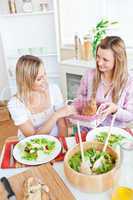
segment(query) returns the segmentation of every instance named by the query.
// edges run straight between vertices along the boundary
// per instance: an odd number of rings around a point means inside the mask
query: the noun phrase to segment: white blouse
[[[63,106],[63,99],[62,95],[58,86],[54,84],[50,85],[49,86],[50,95],[51,101],[51,107],[44,111],[39,113],[33,113],[28,109],[24,103],[19,100],[16,96],[13,96],[10,100],[8,104],[8,108],[10,112],[10,113],[15,125],[18,126],[24,123],[28,120],[30,119],[35,129],[39,128],[50,116],[54,111],[54,110],[59,108]],[[51,129],[50,135],[57,136],[58,132],[58,130],[56,124],[55,125],[52,130]],[[25,138],[24,137],[23,133],[19,130],[18,131],[18,135],[19,139]]]

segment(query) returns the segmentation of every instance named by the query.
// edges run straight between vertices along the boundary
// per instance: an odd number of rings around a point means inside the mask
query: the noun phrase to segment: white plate
[[[36,165],[48,162],[52,160],[60,153],[61,149],[61,145],[58,139],[52,136],[48,135],[36,135],[32,136],[25,138],[15,145],[13,152],[13,155],[16,160],[21,163],[29,165]],[[35,160],[30,161],[22,158],[21,155],[22,152],[26,143],[27,142],[31,140],[31,139],[35,139],[36,138],[44,138],[55,142],[55,147],[51,153],[47,154],[44,153],[43,156],[40,157]]]
[[[77,120],[78,122],[79,120],[80,126],[91,128],[95,128],[97,126],[96,121],[96,120],[89,121],[89,122],[81,120],[80,120],[69,118],[70,122],[73,124],[77,124]]]
[[[108,132],[109,128],[109,126],[104,126],[106,127],[100,127],[93,129],[92,130],[88,132],[86,139],[86,141],[90,141],[89,142],[96,140],[96,135],[100,134],[102,132]],[[112,134],[119,135],[121,135],[125,137],[121,142],[122,143],[126,140],[132,140],[133,142],[133,137],[126,131],[123,129],[116,127],[112,127]]]

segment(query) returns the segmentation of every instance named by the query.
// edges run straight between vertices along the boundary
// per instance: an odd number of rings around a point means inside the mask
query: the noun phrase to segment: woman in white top
[[[50,134],[56,136],[59,134],[65,134],[65,130],[66,126],[64,118],[65,117],[75,113],[75,110],[73,106],[63,106],[63,101],[62,96],[59,89],[56,85],[49,85],[48,82],[46,73],[44,67],[43,62],[37,57],[29,55],[24,56],[20,57],[17,63],[16,68],[16,72],[17,94],[12,97],[8,104],[8,108],[14,122],[16,126],[18,126],[19,130],[18,134],[20,139],[26,136],[30,136],[36,134]]]

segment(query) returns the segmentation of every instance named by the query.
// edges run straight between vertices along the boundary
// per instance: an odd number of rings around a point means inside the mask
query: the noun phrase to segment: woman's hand
[[[56,111],[56,112],[58,116],[58,118],[67,117],[71,115],[72,115],[76,114],[76,110],[74,106],[72,105],[65,105],[65,106]]]
[[[113,114],[117,112],[117,105],[113,103],[104,103],[102,104],[101,104],[98,110],[98,114],[102,116],[108,116],[109,114]]]

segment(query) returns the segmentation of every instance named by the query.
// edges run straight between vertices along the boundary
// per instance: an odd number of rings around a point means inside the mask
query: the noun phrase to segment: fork
[[[113,127],[116,116],[116,114],[114,114],[112,118],[111,124],[109,128],[108,134],[103,148],[102,152],[105,152],[107,148],[108,142],[111,134],[112,128]],[[104,157],[102,154],[101,157],[98,158],[95,162],[92,169],[95,170],[101,166],[102,164],[102,160],[103,162]]]
[[[14,144],[11,144],[10,157],[10,162],[9,160],[10,166],[10,168],[13,168],[14,167],[14,163],[15,161],[13,156],[13,152]]]

